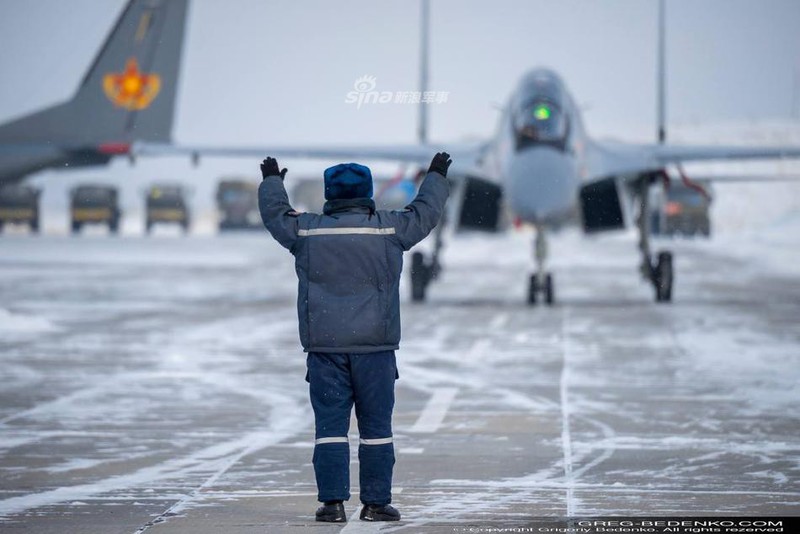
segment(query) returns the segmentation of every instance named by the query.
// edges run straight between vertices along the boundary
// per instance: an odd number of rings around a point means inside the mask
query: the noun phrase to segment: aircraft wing
[[[800,157],[800,146],[778,146],[774,147],[742,146],[690,146],[668,145],[656,145],[651,148],[656,159],[663,164],[704,161],[709,160],[733,160],[756,159],[774,159],[791,157],[795,158]]]
[[[260,159],[269,156],[280,158],[301,158],[355,160],[387,160],[427,166],[436,153],[443,150],[449,152],[454,162],[454,167],[459,160],[464,165],[472,165],[483,143],[430,145],[414,144],[405,145],[343,146],[259,146],[241,147],[176,145],[165,143],[142,142],[134,144],[130,151],[133,156],[165,156],[186,155],[194,158],[205,157],[249,157]]]
[[[759,174],[703,174],[691,173],[691,180],[697,182],[737,183],[758,182],[789,182],[800,181],[800,174],[771,174],[767,173]]]
[[[711,161],[800,158],[800,146],[735,146],[713,145],[708,146],[698,145],[640,145],[615,142],[593,142],[587,149],[587,158],[586,180],[591,181],[612,176],[624,176],[660,170],[669,165],[694,162]],[[757,176],[718,175],[706,177],[715,181],[731,181],[764,180],[775,179],[767,175]],[[781,178],[787,180],[793,179],[786,175]]]

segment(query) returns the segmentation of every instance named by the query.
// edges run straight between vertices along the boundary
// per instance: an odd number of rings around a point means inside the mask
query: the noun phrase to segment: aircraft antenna
[[[429,0],[421,0],[420,9],[420,61],[419,84],[420,98],[418,122],[418,142],[421,144],[427,144],[428,105],[424,101],[422,97],[428,89],[428,71],[429,49]]]
[[[659,0],[658,11],[658,39],[657,62],[657,138],[659,143],[662,144],[666,141],[666,119],[665,115],[666,101],[666,68],[665,45],[665,35],[666,31],[665,22],[665,0]]]

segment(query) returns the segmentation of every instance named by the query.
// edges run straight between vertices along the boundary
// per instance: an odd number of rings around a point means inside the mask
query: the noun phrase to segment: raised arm
[[[433,159],[429,171],[419,189],[417,196],[403,211],[393,212],[396,236],[404,250],[408,250],[427,236],[438,223],[442,215],[449,193],[449,185],[446,175],[448,168],[452,161],[446,152],[436,154]]]
[[[284,184],[284,179],[287,169],[280,170],[275,158],[267,157],[261,165],[261,169],[263,178],[258,191],[259,209],[263,223],[274,239],[291,251],[297,239],[298,221],[298,213],[291,207]]]

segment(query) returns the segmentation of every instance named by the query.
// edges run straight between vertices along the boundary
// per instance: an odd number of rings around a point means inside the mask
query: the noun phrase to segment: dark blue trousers
[[[391,486],[393,466],[395,462],[391,421],[394,402],[394,381],[398,376],[394,351],[362,354],[309,352],[307,359],[308,374],[306,378],[310,385],[310,397],[315,416],[316,437],[313,458],[319,502],[350,499],[350,481],[349,470],[350,458],[348,436],[351,410],[354,405],[360,436],[359,453],[360,499],[363,504],[387,504],[391,502]]]

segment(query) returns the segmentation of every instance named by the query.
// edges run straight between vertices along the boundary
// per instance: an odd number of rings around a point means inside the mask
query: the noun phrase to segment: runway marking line
[[[349,518],[347,524],[340,531],[340,533],[359,532],[379,532],[381,527],[381,522],[374,523],[374,522],[361,521],[359,518],[360,515],[361,505],[359,505]]]
[[[497,315],[491,320],[489,324],[489,328],[493,330],[503,327],[507,324],[510,317],[509,313],[502,313]]]
[[[437,389],[433,394],[420,414],[416,422],[409,430],[409,432],[428,433],[432,433],[437,431],[441,425],[453,400],[454,400],[459,388],[451,387]]]
[[[350,516],[346,525],[340,531],[340,533],[359,532],[377,532],[381,531],[383,527],[390,526],[385,522],[375,522],[361,521],[359,517],[363,505],[359,502],[356,509]],[[392,494],[395,495],[403,492],[403,488],[402,487],[392,488]]]
[[[480,338],[473,343],[466,355],[465,360],[470,361],[476,361],[480,360],[484,356],[486,352],[491,346],[491,340],[487,338]]]
[[[568,396],[569,364],[568,358],[571,348],[569,342],[567,329],[568,311],[565,310],[562,315],[562,341],[563,363],[559,383],[559,392],[562,420],[562,444],[564,463],[564,472],[566,487],[567,516],[571,518],[575,514],[574,491],[573,469],[572,460],[573,455],[569,416],[570,418],[570,409]]]

